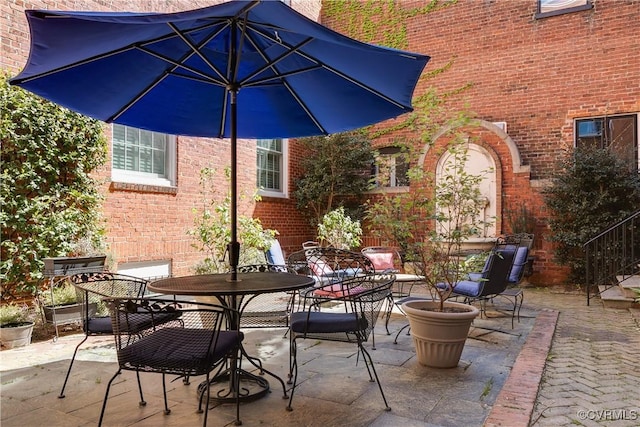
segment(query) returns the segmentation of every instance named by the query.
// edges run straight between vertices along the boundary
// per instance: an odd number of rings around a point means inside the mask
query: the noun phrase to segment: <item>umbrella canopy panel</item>
[[[411,111],[411,98],[418,79],[428,60],[427,56],[361,43],[321,26],[278,1],[234,1],[198,10],[168,14],[43,11],[26,11],[31,33],[31,52],[26,68],[12,82],[59,104],[97,119],[170,134],[218,137],[231,137],[231,93],[237,93],[237,138],[284,138],[336,133],[372,124]]]

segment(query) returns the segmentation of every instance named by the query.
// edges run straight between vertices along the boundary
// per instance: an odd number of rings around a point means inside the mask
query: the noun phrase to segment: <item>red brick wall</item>
[[[199,170],[205,167],[215,168],[219,174],[217,193],[222,196],[228,190],[223,172],[230,162],[229,141],[225,140],[178,137],[177,148],[178,167],[177,174],[177,188],[169,191],[161,188],[119,184],[110,182],[110,166],[105,167],[98,175],[104,180],[106,199],[104,206],[108,233],[107,243],[117,263],[159,260],[171,260],[173,275],[191,274],[193,266],[204,256],[191,246],[193,242],[186,232],[193,226],[192,208],[200,206]],[[216,0],[138,0],[130,2],[115,0],[43,0],[39,1],[3,0],[0,4],[0,26],[2,37],[0,45],[0,67],[8,70],[14,75],[20,71],[26,62],[29,49],[29,31],[24,13],[25,9],[85,10],[114,11],[138,11],[171,12],[208,6],[220,2]],[[263,202],[256,207],[253,202],[240,201],[240,213],[262,217],[264,226],[280,230],[284,245],[291,243],[289,250],[297,249],[307,237],[301,219],[295,214],[283,214],[283,209],[291,213],[291,200],[277,200]],[[240,140],[238,148],[238,169],[239,193],[250,195],[255,192],[256,174],[255,140]],[[293,0],[293,7],[315,19],[319,12],[319,2],[313,1]],[[294,154],[290,157],[295,160],[299,154]]]
[[[539,215],[534,246],[536,274],[532,281],[539,284],[560,283],[565,277],[565,271],[554,264],[541,191],[564,147],[573,145],[573,118],[609,114],[640,112],[640,38],[635,30],[640,19],[640,1],[598,0],[592,10],[535,20],[536,0],[516,1],[466,1],[426,15],[418,14],[407,20],[408,49],[431,55],[427,71],[439,68],[455,57],[454,66],[448,71],[419,85],[416,94],[423,93],[429,84],[444,92],[468,83],[473,86],[452,104],[460,109],[466,103],[483,121],[507,121],[507,131],[519,150],[523,165],[530,167],[530,172],[513,173],[516,168],[502,140],[478,128],[484,143],[499,155],[502,175],[501,207],[506,210],[517,201],[524,201]],[[221,173],[229,158],[226,142],[179,137],[178,146],[178,189],[172,193],[153,193],[137,190],[123,191],[106,182],[107,200],[105,206],[111,247],[118,262],[172,258],[174,275],[187,274],[201,255],[193,250],[186,232],[193,224],[191,208],[198,205],[198,170],[206,166],[217,168]],[[82,0],[34,1],[6,0],[0,3],[0,66],[16,74],[26,62],[29,44],[24,9],[33,8],[99,10],[175,11],[207,6],[219,1],[195,0],[140,0],[133,2],[110,0]],[[278,229],[284,249],[288,252],[298,249],[302,241],[313,238],[314,232],[294,208],[294,200],[269,198],[258,204],[243,206],[241,211],[261,218],[266,227]],[[255,187],[255,149],[253,141],[243,141],[240,148],[240,190],[250,195]],[[295,162],[303,155],[292,142],[290,152],[290,193],[294,179],[301,173]],[[316,1],[293,0],[293,7],[314,18],[318,13]],[[349,21],[349,16],[331,17],[324,14],[321,21],[339,31],[347,29],[336,20]],[[401,7],[423,6],[426,2],[402,0]],[[107,179],[110,171],[104,170],[101,175]],[[508,232],[503,220],[501,232]],[[373,244],[372,239],[366,237],[365,244]]]
[[[489,122],[506,121],[508,134],[516,144],[524,165],[530,167],[530,173],[515,174],[511,158],[497,138],[483,135],[483,141],[500,155],[502,170],[502,210],[522,201],[538,216],[534,249],[536,275],[530,281],[540,284],[560,283],[566,278],[566,270],[552,263],[552,246],[548,239],[551,232],[546,225],[547,212],[540,193],[551,176],[552,169],[565,148],[573,145],[573,119],[579,117],[640,112],[640,38],[637,29],[640,18],[640,1],[596,0],[594,9],[535,20],[536,0],[514,1],[465,1],[425,15],[418,13],[406,21],[407,49],[432,56],[426,71],[433,71],[455,58],[452,68],[434,78],[421,82],[415,95],[423,94],[428,84],[443,92],[471,83],[472,87],[452,102],[452,106],[461,110],[465,105],[481,119]],[[321,23],[347,33],[354,28],[349,16],[323,13]],[[406,0],[397,3],[404,9],[424,6],[427,2]],[[510,232],[503,221],[502,232]],[[381,26],[376,33],[382,35]]]

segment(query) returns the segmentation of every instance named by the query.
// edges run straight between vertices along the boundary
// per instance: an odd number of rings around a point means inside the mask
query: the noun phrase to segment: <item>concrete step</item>
[[[625,297],[620,288],[621,287],[615,286],[611,287],[605,290],[606,287],[601,285],[599,288],[600,293],[600,297],[603,303],[604,307],[609,308],[628,309],[632,307],[634,303],[632,298]]]
[[[640,294],[638,294],[631,289],[635,288],[640,289],[640,275],[635,275],[633,276],[617,276],[618,284],[622,292],[625,297],[634,299],[640,297]]]

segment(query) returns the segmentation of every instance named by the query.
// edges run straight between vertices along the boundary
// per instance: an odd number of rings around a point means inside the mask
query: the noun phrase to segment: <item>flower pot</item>
[[[0,341],[3,347],[8,349],[30,345],[34,324],[33,322],[21,322],[19,323],[6,325],[0,328]]]
[[[83,318],[83,312],[84,308],[82,304],[66,304],[68,305],[48,306],[44,306],[43,308],[45,319],[48,323],[52,323],[56,325],[60,325],[81,322]],[[89,303],[89,317],[94,316],[97,310],[97,303]]]
[[[419,300],[405,303],[401,306],[408,318],[415,347],[418,361],[421,365],[439,368],[452,368],[458,365],[472,321],[478,316],[479,310],[472,305],[449,301],[444,302],[445,309],[454,309],[454,312],[438,312],[439,302],[431,300]]]

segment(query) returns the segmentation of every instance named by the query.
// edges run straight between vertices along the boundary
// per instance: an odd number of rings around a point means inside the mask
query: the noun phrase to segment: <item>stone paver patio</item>
[[[597,299],[587,308],[584,296],[527,288],[520,322],[511,330],[511,319],[490,310],[488,318],[476,320],[458,367],[444,370],[422,367],[416,361],[410,337],[402,334],[397,345],[393,344],[394,332],[404,325],[405,319],[398,313],[393,314],[390,325],[392,335],[386,336],[382,320],[376,327],[376,349],[372,352],[392,412],[385,412],[377,386],[369,382],[364,365],[356,365],[355,346],[306,340],[301,351],[300,384],[293,403],[294,411],[289,412],[275,381],[271,381],[272,392],[262,399],[241,405],[241,417],[244,426],[478,426],[486,425],[531,426],[587,425],[640,426],[640,332],[638,310],[604,309]],[[65,400],[57,397],[73,348],[82,337],[77,335],[1,352],[1,423],[3,427],[40,425],[73,427],[96,425],[106,384],[117,368],[111,338],[92,338],[83,346],[68,386]],[[139,407],[135,374],[126,371],[114,382],[105,417],[105,426],[201,426],[201,414],[195,413],[197,378],[188,387],[177,381],[167,384],[172,414],[164,416],[160,375],[142,374],[147,407]],[[283,330],[252,330],[247,332],[247,348],[250,354],[259,355],[271,371],[286,377],[288,362],[288,339],[283,338]],[[233,405],[221,405],[209,411],[209,426],[233,425]]]

